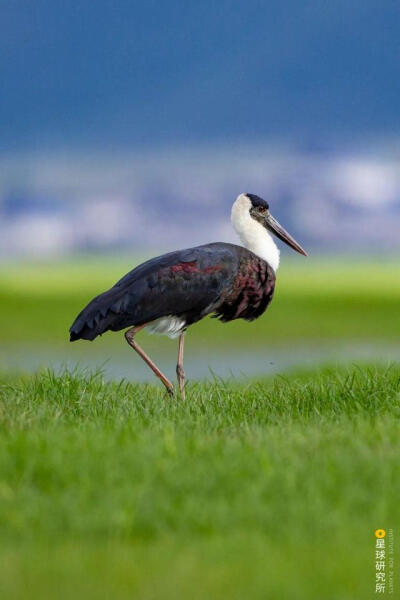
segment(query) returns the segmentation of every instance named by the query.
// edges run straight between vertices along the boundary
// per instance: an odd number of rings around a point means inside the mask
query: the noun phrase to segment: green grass
[[[340,341],[344,339],[358,342],[382,340],[398,343],[400,328],[400,269],[399,262],[358,261],[301,259],[289,261],[284,257],[278,276],[275,298],[264,317],[251,324],[239,321],[225,326],[207,318],[190,330],[191,349],[208,347],[211,338],[214,347],[224,347],[251,339],[251,347],[273,346],[324,340]],[[133,267],[138,261],[108,259],[101,260],[89,260],[78,262],[49,264],[3,265],[0,269],[0,338],[3,343],[31,342],[58,345],[67,344],[68,329],[76,315],[93,296],[113,285],[118,278]],[[100,344],[122,344],[120,336],[108,334]],[[149,351],[160,343],[158,339],[150,338],[146,343]]]
[[[398,366],[323,370],[239,384],[220,381],[189,385],[186,402],[166,396],[160,387],[104,382],[100,375],[45,372],[25,379],[3,375],[0,391],[0,598],[118,598],[163,599],[188,598],[362,600],[374,596],[374,530],[379,527],[395,529],[400,520],[400,370]]]
[[[304,372],[240,384],[221,381],[189,385],[187,402],[166,397],[161,387],[104,382],[99,374],[45,372],[29,377],[0,375],[0,598],[149,599],[208,598],[303,600],[362,600],[374,596],[374,529],[393,527],[396,541],[400,510],[400,367],[392,365]],[[284,259],[278,277],[275,299],[264,317],[251,324],[240,322],[224,325],[208,319],[190,329],[190,351],[210,347],[240,349],[356,341],[398,344],[400,325],[400,265],[393,262]],[[0,337],[3,353],[13,352],[13,343],[29,352],[42,345],[50,350],[67,344],[67,330],[76,314],[94,295],[109,287],[138,261],[111,259],[0,266]],[[124,345],[121,335],[109,334],[91,346],[78,346],[110,355],[115,344]],[[171,350],[170,342],[150,337],[144,343],[150,354],[155,346]]]

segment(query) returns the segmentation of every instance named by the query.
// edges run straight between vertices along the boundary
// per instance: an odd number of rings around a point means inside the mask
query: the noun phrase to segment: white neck
[[[262,224],[257,221],[251,216],[250,211],[252,205],[250,199],[244,194],[240,194],[234,203],[232,208],[231,219],[233,226],[244,246],[267,262],[273,269],[276,272],[279,266],[280,256],[280,252],[268,230],[264,228]]]

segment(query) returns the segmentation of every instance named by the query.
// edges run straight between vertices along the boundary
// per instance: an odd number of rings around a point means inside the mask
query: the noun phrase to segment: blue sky
[[[226,1],[122,1],[70,2],[54,0],[2,0],[0,11],[0,150],[5,151],[46,146],[133,147],[191,143],[234,142],[280,138],[320,139],[331,136],[352,136],[397,135],[400,131],[400,7],[395,1],[377,2],[373,0],[297,1]]]

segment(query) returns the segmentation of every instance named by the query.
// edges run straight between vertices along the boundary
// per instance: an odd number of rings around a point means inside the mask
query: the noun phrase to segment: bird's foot
[[[175,395],[175,390],[172,384],[171,387],[167,386],[166,385],[166,390],[168,394],[170,397],[174,397]]]

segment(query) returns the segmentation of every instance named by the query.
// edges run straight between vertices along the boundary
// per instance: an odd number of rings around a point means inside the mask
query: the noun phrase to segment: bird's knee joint
[[[124,333],[126,341],[130,344],[133,344],[135,335],[133,331],[131,330],[129,330]]]
[[[181,365],[177,365],[176,370],[177,376],[182,379],[185,378],[185,372],[182,366]]]

